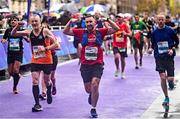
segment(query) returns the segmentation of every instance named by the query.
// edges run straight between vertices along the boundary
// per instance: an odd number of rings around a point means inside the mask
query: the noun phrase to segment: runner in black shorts
[[[12,35],[19,36],[30,36],[29,41],[30,39],[32,51],[31,69],[32,77],[32,91],[35,103],[35,104],[32,108],[32,112],[35,112],[42,111],[42,107],[39,102],[39,84],[40,74],[42,70],[44,73],[43,79],[44,79],[46,85],[47,91],[47,103],[50,104],[52,103],[52,91],[51,93],[52,87],[52,83],[50,79],[51,68],[51,64],[53,63],[52,57],[51,50],[56,49],[58,46],[58,44],[54,37],[52,33],[49,29],[41,27],[41,19],[39,15],[37,14],[32,14],[32,16],[30,18],[30,22],[32,26],[33,29],[31,30],[19,31],[16,30],[20,27],[25,24],[23,22],[19,22],[14,28],[11,33]]]
[[[115,55],[117,53],[121,54],[119,55],[123,57],[128,57],[127,52],[127,48],[123,51],[120,50],[120,48],[114,47],[113,48],[113,54]]]
[[[56,89],[56,82],[55,73],[58,62],[58,58],[56,54],[56,50],[59,50],[60,48],[60,43],[58,46],[58,49],[54,50],[51,50],[53,60],[53,64],[51,64],[51,68],[49,69],[51,69],[51,73],[50,78],[52,82],[53,86],[52,91],[52,95],[56,95],[57,90]],[[40,99],[42,100],[46,100],[47,99],[46,94],[46,90],[47,92],[46,86],[44,80],[41,80],[42,88],[42,92],[39,96]],[[49,24],[48,26],[48,21],[43,21],[42,23],[42,27],[45,28],[51,29],[50,28]],[[43,72],[40,74],[44,75]]]
[[[13,92],[14,94],[18,94],[17,87],[20,77],[19,72],[20,67],[22,62],[23,56],[23,41],[22,43],[23,37],[16,37],[11,35],[11,32],[14,27],[18,24],[19,18],[16,16],[12,16],[9,21],[10,28],[7,29],[4,34],[3,38],[1,42],[4,43],[7,41],[8,43],[7,60],[8,65],[8,69],[9,75],[13,77],[14,84],[13,85]],[[19,28],[18,30],[20,30]]]
[[[157,29],[155,29],[152,33],[151,44],[152,42],[152,49],[154,49],[154,54],[156,66],[156,70],[157,72],[158,70],[161,81],[161,87],[163,91],[165,98],[163,102],[163,106],[164,106],[167,108],[169,105],[169,99],[167,87],[167,83],[168,81],[169,88],[170,90],[174,89],[174,70],[175,70],[174,66],[175,48],[176,47],[178,46],[179,42],[178,38],[174,31],[172,29],[165,25],[165,16],[161,14],[160,14],[158,15],[157,16]]]
[[[116,24],[119,26],[120,30],[113,35],[113,46],[114,60],[116,68],[116,70],[114,74],[115,77],[118,77],[121,72],[121,75],[121,79],[125,79],[125,68],[126,64],[125,59],[127,56],[127,44],[128,38],[126,38],[132,34],[129,27],[124,21],[124,17],[121,15],[117,15],[116,18]],[[119,64],[121,63],[121,71],[120,70]]]
[[[92,16],[87,16],[85,19],[87,29],[81,29],[83,28],[75,29],[70,28],[70,24],[76,21],[71,19],[67,24],[64,29],[64,32],[65,34],[79,37],[80,41],[82,45],[81,56],[80,60],[81,62],[81,67],[80,69],[84,84],[84,87],[86,91],[89,95],[88,102],[92,107],[90,112],[92,117],[97,119],[98,115],[96,111],[96,106],[98,101],[99,95],[99,86],[102,74],[103,74],[103,63],[104,65],[103,56],[102,41],[104,40],[104,36],[112,34],[119,30],[119,27],[112,21],[108,19],[106,19],[109,23],[111,26],[111,28],[100,28],[96,29],[96,21],[94,17]]]

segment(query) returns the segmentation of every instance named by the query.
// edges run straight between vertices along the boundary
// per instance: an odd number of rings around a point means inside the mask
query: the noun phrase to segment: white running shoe
[[[125,79],[125,73],[123,71],[121,74],[121,79]]]
[[[120,74],[120,70],[116,70],[114,74],[115,77],[118,77]]]

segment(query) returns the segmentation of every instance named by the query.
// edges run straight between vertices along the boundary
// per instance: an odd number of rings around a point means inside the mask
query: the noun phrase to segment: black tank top
[[[16,37],[11,35],[12,28],[8,28],[10,29],[7,29],[5,34],[7,35],[8,39],[8,53],[10,54],[14,53],[12,54],[17,53],[23,53],[23,41],[22,43],[23,37]]]
[[[33,32],[32,30],[30,34],[31,46],[36,46],[41,45],[45,47],[46,46],[45,43],[45,38],[43,34],[43,29],[42,27],[41,31],[37,37]]]

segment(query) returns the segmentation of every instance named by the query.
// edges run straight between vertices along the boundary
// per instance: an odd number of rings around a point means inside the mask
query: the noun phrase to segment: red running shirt
[[[118,27],[119,25],[120,30],[113,35],[113,47],[123,48],[127,48],[127,36],[124,36],[122,32],[125,31],[127,34],[128,32],[128,26],[124,23],[121,24],[117,23]]]
[[[89,33],[88,34],[88,43],[87,45],[82,47],[81,54],[81,59],[80,57],[81,63],[82,64],[87,64],[91,65],[96,64],[103,64],[103,51],[102,47],[97,45],[96,42],[96,30],[93,31],[95,32]],[[81,29],[81,28],[79,29],[73,29],[73,32],[77,38],[78,36],[81,43],[82,39],[82,38],[84,31],[85,33],[85,29]],[[96,29],[101,33],[102,39],[103,40],[105,35],[107,35],[107,33],[108,29],[106,28],[98,28],[100,29]]]

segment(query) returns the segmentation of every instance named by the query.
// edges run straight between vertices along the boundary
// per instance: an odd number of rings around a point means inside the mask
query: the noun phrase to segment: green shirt
[[[132,32],[132,36],[134,36],[135,32],[140,31],[146,30],[146,26],[144,22],[142,21],[138,21],[140,22],[133,22],[131,25]],[[143,34],[141,34],[141,40],[143,40]]]

